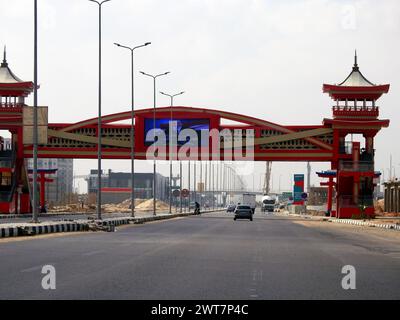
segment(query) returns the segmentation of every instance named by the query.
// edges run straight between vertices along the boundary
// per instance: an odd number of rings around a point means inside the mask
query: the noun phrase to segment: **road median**
[[[191,211],[186,213],[180,213],[166,214],[152,215],[140,217],[122,217],[108,218],[100,220],[96,219],[79,219],[75,220],[71,219],[59,221],[45,221],[38,223],[14,223],[0,224],[0,238],[16,237],[23,236],[31,236],[43,234],[66,232],[91,231],[115,231],[116,226],[132,224],[142,224],[147,222],[163,220],[189,216],[194,215]],[[205,213],[214,211],[204,211]]]

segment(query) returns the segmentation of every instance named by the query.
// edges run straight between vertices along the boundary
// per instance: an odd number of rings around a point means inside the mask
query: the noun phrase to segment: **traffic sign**
[[[172,195],[175,197],[179,197],[180,195],[180,190],[176,189],[174,191],[173,189]]]
[[[182,189],[181,194],[182,192],[182,197],[186,198],[187,197],[189,196],[189,190],[187,189]]]

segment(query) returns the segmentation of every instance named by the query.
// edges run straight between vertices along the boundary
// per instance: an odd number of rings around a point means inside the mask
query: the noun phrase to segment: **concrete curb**
[[[346,224],[362,226],[375,227],[379,228],[395,230],[400,231],[400,225],[394,224],[380,224],[363,221],[360,221],[352,219],[330,219],[327,221],[337,223],[342,223]]]
[[[0,229],[0,238],[24,236],[35,235],[53,233],[63,232],[67,232],[88,231],[88,223],[68,222],[58,222],[56,223],[52,222],[38,225],[31,225],[23,224],[18,226],[2,227]]]
[[[304,219],[308,219],[326,221],[330,222],[347,224],[361,226],[375,227],[380,228],[400,231],[400,225],[396,224],[382,224],[352,219],[341,219],[333,218],[318,216],[309,216],[294,214],[290,214],[287,216],[292,216],[303,217]]]
[[[42,214],[44,213],[38,214],[38,217],[52,217],[63,216],[67,216],[72,215],[70,216],[79,215],[83,215],[86,213],[65,212],[67,213],[48,213]],[[6,219],[23,218],[27,218],[32,217],[32,214],[0,214],[0,219]]]
[[[154,216],[138,217],[133,218],[131,217],[124,217],[108,218],[101,220],[87,220],[65,221],[52,221],[47,223],[45,222],[39,225],[30,224],[24,223],[17,226],[15,222],[11,227],[0,227],[0,238],[43,234],[52,233],[65,232],[88,231],[90,230],[90,225],[96,225],[105,227],[109,226],[113,227],[121,225],[125,225],[133,223],[138,224],[152,221],[172,219],[174,218],[183,217],[194,215],[191,211],[186,213],[162,214]],[[201,213],[214,212],[223,210],[215,210],[213,211],[204,211]],[[108,231],[112,231],[111,227]]]
[[[109,218],[101,220],[87,220],[67,221],[43,223],[39,225],[28,224],[26,223],[19,225],[14,224],[8,227],[0,227],[0,238],[44,234],[51,233],[85,231],[89,231],[91,224],[96,224],[102,226],[114,226],[125,225],[133,223],[143,223],[153,221],[171,219],[179,217],[183,217],[193,215],[193,213],[180,213],[176,214],[165,214],[153,216],[141,217],[135,218],[127,217]]]
[[[320,221],[328,221],[329,217],[323,216],[315,216],[311,215],[301,214],[283,213],[285,214],[280,213],[276,213],[274,214],[278,216],[291,217],[299,217],[305,219],[315,220]]]
[[[17,237],[19,232],[18,231],[18,227],[8,227],[4,228],[0,228],[0,238],[11,237]]]

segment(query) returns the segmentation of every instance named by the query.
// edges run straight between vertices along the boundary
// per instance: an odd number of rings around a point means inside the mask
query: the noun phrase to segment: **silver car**
[[[253,211],[251,207],[247,205],[237,205],[234,212],[234,220],[241,219],[249,219],[251,222],[253,219]]]

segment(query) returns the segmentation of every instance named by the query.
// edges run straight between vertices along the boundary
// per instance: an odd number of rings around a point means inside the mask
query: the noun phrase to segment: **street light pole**
[[[158,77],[166,75],[170,73],[171,72],[166,72],[161,74],[153,75],[140,71],[140,73],[146,76],[153,78],[153,129],[154,139],[153,139],[155,142],[156,117],[156,80]],[[156,213],[156,159],[154,154],[153,167],[153,214],[155,217]]]
[[[194,187],[193,185],[194,198],[194,202],[197,202],[197,181],[196,174],[197,161],[195,158],[194,165],[194,176],[193,181],[194,179],[193,183]]]
[[[151,42],[146,42],[145,44],[133,47],[124,46],[118,43],[113,43],[117,46],[126,49],[130,50],[131,54],[131,131],[130,135],[131,145],[131,216],[134,217],[135,215],[135,194],[134,196],[135,180],[134,174],[135,170],[134,165],[135,152],[134,147],[135,143],[134,126],[134,115],[135,117],[134,108],[134,56],[133,54],[134,50],[151,44]]]
[[[181,190],[180,195],[180,213],[182,213],[182,181],[183,183],[182,176],[182,163],[180,160],[179,164],[180,172],[180,192]]]
[[[101,9],[103,4],[112,0],[104,0],[100,2],[93,0],[88,0],[97,4],[99,9],[99,49],[98,47],[99,53],[99,59],[98,64],[99,62],[98,97],[98,126],[97,130],[98,140],[98,175],[97,198],[97,205],[96,209],[97,217],[100,221],[101,217],[101,175],[102,171],[101,169],[102,143],[101,120],[101,91],[101,57],[102,59],[101,50]]]
[[[213,206],[213,210],[215,210],[215,169],[214,171],[215,167],[215,163],[213,162],[211,162],[212,168],[212,198]]]
[[[190,171],[191,171],[190,169],[191,163],[189,158],[188,163],[188,192],[189,190],[188,195],[188,211],[190,211],[190,203],[191,199],[190,195],[191,189],[191,182]]]
[[[171,132],[169,132],[169,146],[170,150],[169,155],[170,169],[169,188],[169,212],[171,215],[172,211],[172,163],[171,140]],[[173,105],[173,100],[175,96],[181,95],[185,92],[183,91],[181,92],[173,95],[165,93],[160,91],[161,94],[169,97],[170,99],[170,121],[172,124],[173,118],[173,113],[172,109],[174,104]],[[172,125],[168,126],[171,127],[171,126]]]
[[[205,160],[204,164],[205,168],[204,183],[204,192],[203,190],[205,200],[205,204],[208,204],[208,200],[206,194],[207,196],[208,186],[207,188],[208,176],[207,167],[207,163]]]
[[[38,101],[37,90],[38,84],[37,86],[38,78],[37,80],[38,74],[37,51],[37,41],[38,43],[37,34],[37,0],[35,0],[34,3],[34,101],[33,118],[34,122],[33,133],[33,195],[32,200],[33,204],[32,213],[32,223],[39,223],[38,219],[37,192],[37,163],[38,141],[38,117],[37,113]]]

